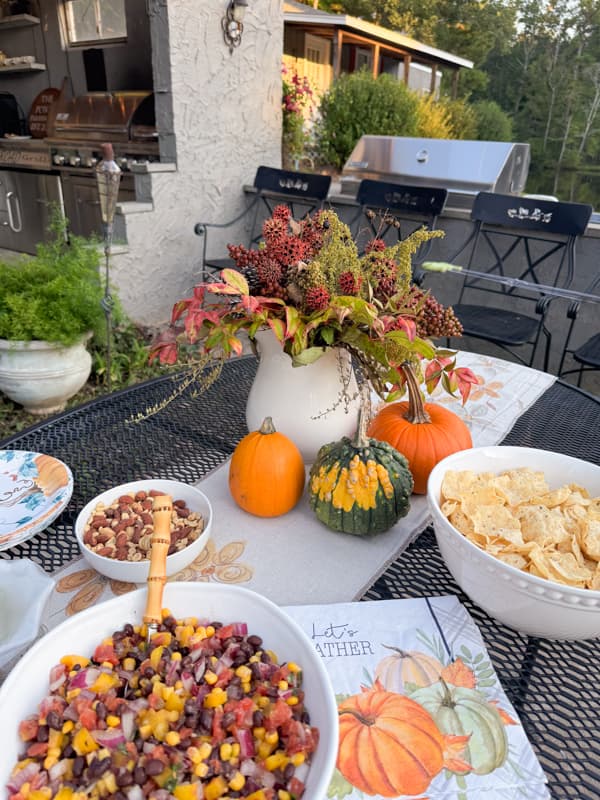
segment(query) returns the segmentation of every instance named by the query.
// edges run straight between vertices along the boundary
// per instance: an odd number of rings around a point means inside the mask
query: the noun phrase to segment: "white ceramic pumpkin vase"
[[[247,426],[250,431],[258,430],[266,416],[270,416],[277,430],[290,438],[298,447],[306,464],[312,464],[320,447],[324,444],[338,440],[343,436],[352,436],[356,430],[360,405],[359,394],[349,355],[345,350],[337,348],[325,348],[323,356],[309,365],[295,367],[270,329],[257,331],[255,339],[260,360],[256,376],[249,394],[246,411]]]

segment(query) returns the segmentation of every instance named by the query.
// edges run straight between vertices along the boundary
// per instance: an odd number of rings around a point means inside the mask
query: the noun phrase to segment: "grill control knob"
[[[69,157],[69,164],[74,167],[80,166],[81,164],[81,157],[78,155],[73,155]]]
[[[84,158],[82,163],[86,167],[90,168],[95,166],[98,160],[98,159],[92,156],[91,156]]]
[[[121,157],[116,160],[117,165],[122,169],[126,171],[129,167],[129,160],[125,157]]]
[[[54,154],[53,159],[53,163],[57,165],[64,165],[65,163],[65,156],[57,153],[58,154]]]

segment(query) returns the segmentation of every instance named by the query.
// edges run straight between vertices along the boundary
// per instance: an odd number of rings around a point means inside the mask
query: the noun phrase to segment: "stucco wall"
[[[112,276],[125,309],[134,320],[147,325],[157,325],[168,319],[174,302],[188,293],[197,281],[201,242],[192,231],[197,221],[217,222],[232,218],[244,205],[243,184],[252,182],[258,165],[280,166],[281,157],[281,60],[283,45],[283,18],[279,0],[255,0],[247,7],[242,44],[231,55],[223,40],[221,19],[228,0],[179,0],[155,4],[168,12],[168,43],[162,35],[160,47],[168,46],[173,106],[173,129],[176,145],[177,172],[151,174],[153,211],[126,215],[127,252],[113,257]],[[236,240],[235,234],[230,230],[221,237],[211,237],[211,243],[217,250],[227,242]],[[154,73],[155,92],[161,90],[161,75]],[[164,62],[165,52],[155,52],[155,65]]]

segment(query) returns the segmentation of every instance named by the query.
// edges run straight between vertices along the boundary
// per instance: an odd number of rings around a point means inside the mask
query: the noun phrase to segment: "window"
[[[68,43],[72,45],[102,41],[121,40],[125,38],[127,33],[126,26],[125,0],[65,0],[64,5],[63,3]]]

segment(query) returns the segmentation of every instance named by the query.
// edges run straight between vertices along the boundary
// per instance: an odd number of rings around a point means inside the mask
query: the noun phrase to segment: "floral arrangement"
[[[460,335],[462,328],[452,309],[440,305],[433,296],[411,283],[411,259],[422,243],[443,233],[422,228],[390,247],[378,237],[369,241],[362,256],[348,228],[332,210],[323,210],[296,222],[287,206],[281,204],[263,224],[263,242],[257,250],[229,244],[229,252],[238,268],[223,270],[220,281],[198,285],[190,298],[175,303],[170,329],[164,331],[152,347],[151,358],[173,366],[190,347],[201,350],[201,366],[242,352],[240,333],[245,332],[252,340],[259,329],[269,327],[298,368],[322,357],[325,348],[343,347],[352,355],[359,379],[368,380],[381,398],[391,401],[404,394],[406,382],[405,370],[408,364],[431,393],[440,382],[449,393],[460,392],[464,403],[476,378],[469,369],[456,366],[455,353],[435,346],[433,338]]]

